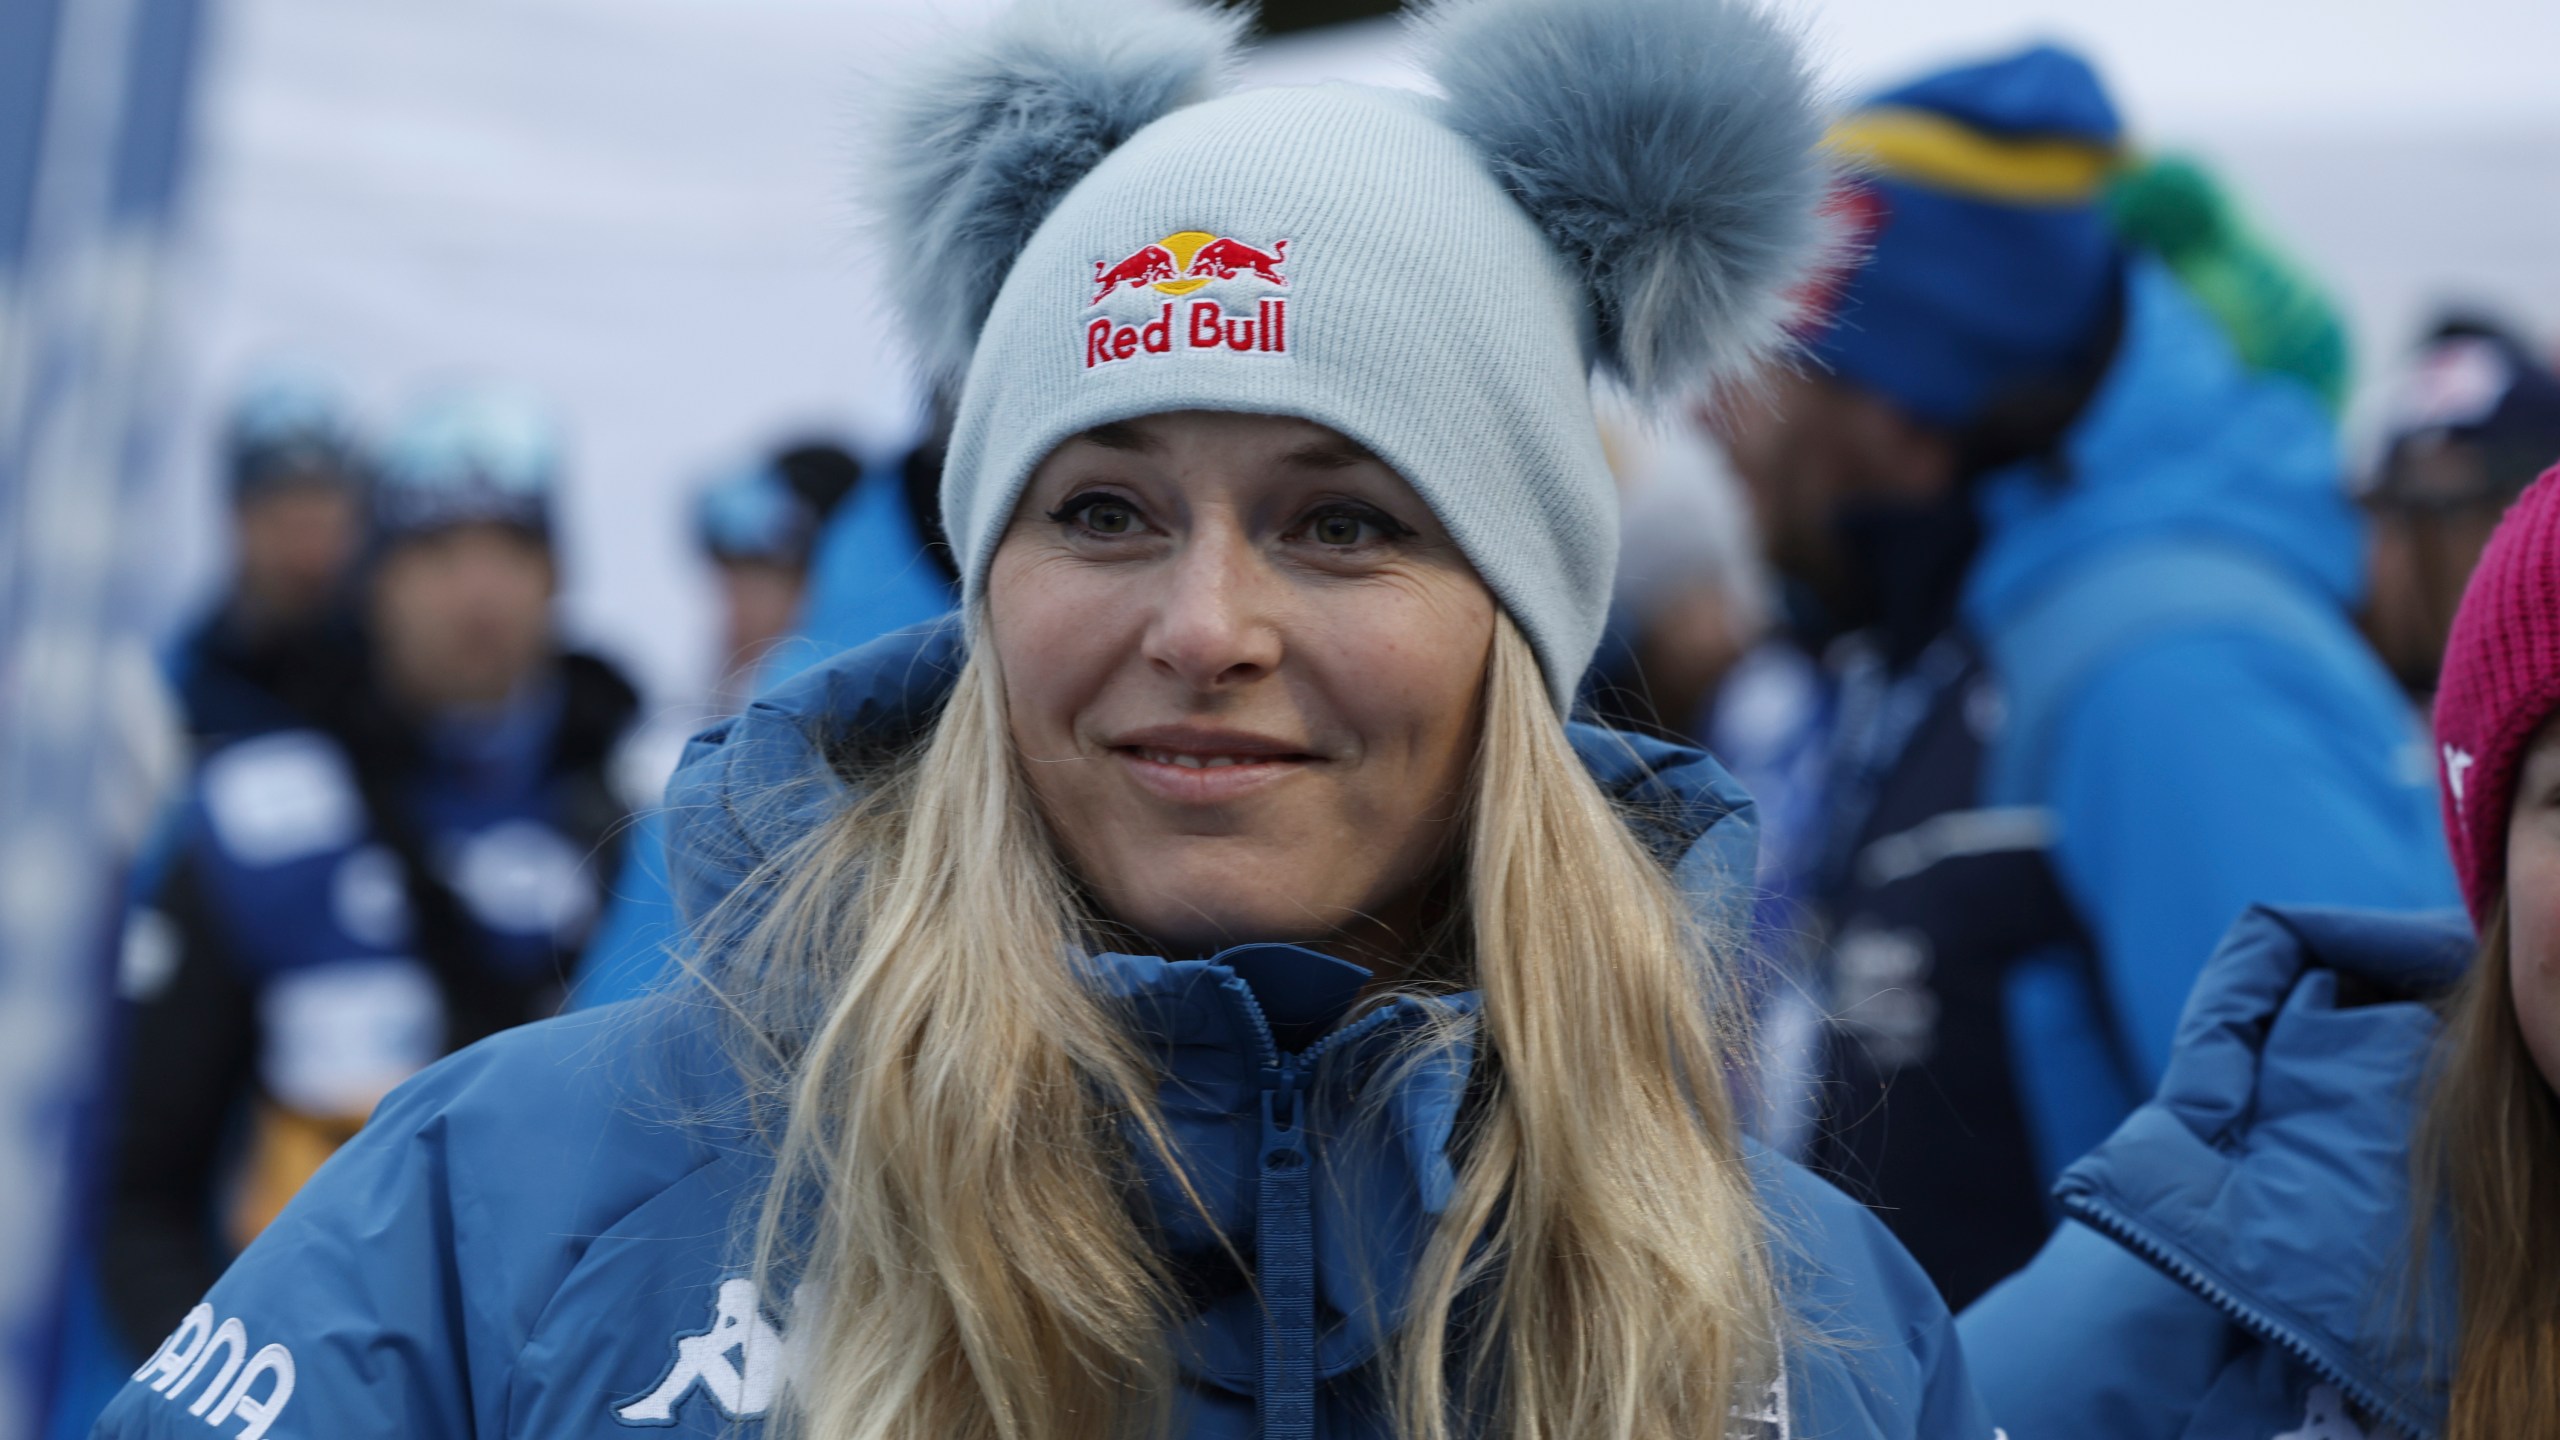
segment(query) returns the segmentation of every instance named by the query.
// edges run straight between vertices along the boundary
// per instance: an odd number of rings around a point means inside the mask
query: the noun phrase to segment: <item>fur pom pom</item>
[[[937,381],[957,385],[1012,262],[1059,199],[1106,155],[1154,119],[1212,93],[1233,55],[1248,17],[1172,0],[1024,0],[977,34],[955,40],[908,71],[892,91],[877,169],[868,184],[875,225],[900,251],[934,257],[922,274],[900,278],[897,302],[927,370]]]
[[[1587,287],[1595,315],[1602,367],[1639,394],[1652,397],[1742,380],[1785,344],[1790,290],[1811,275],[1823,255],[1825,228],[1818,214],[1829,179],[1819,149],[1826,118],[1797,35],[1754,0],[1442,0],[1421,21],[1430,72],[1448,94],[1448,122],[1482,149],[1495,173],[1546,232]]]

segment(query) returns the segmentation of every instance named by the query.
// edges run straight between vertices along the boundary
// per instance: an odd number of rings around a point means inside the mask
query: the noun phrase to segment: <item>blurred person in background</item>
[[[2442,661],[2446,633],[2469,576],[2499,518],[2534,475],[2560,457],[2560,383],[2507,328],[2482,318],[2455,315],[2438,324],[2394,387],[2381,459],[2361,498],[2371,518],[2371,590],[2365,622],[2373,643],[2413,696],[2429,696]]]
[[[1592,672],[1584,681],[1584,704],[1611,723],[1694,744],[1702,737],[1713,697],[1726,676],[1769,630],[1773,600],[1768,572],[1752,529],[1748,501],[1711,437],[1686,424],[1656,422],[1610,407],[1603,410],[1603,436],[1621,495],[1622,531],[1608,629]]]
[[[706,709],[671,711],[672,725],[653,719],[645,772],[631,784],[637,812],[602,917],[579,961],[571,997],[572,1009],[608,1005],[644,993],[665,974],[671,947],[681,934],[666,867],[664,821],[657,804],[684,740],[709,723],[744,710],[758,694],[835,654],[945,613],[955,600],[953,571],[940,526],[937,495],[947,414],[888,469],[870,470],[846,448],[821,438],[795,440],[705,493],[697,509],[697,544],[720,572],[724,609],[724,677]]]
[[[453,1049],[559,1008],[568,964],[591,923],[622,807],[608,778],[613,751],[636,709],[634,691],[607,662],[561,648],[554,626],[556,441],[538,410],[503,392],[467,392],[426,405],[393,441],[374,492],[357,683],[336,676],[286,695],[306,723],[239,739],[207,755],[182,809],[176,855],[128,940],[126,1064],[100,1270],[109,1313],[126,1342],[147,1351],[391,1088]]]
[[[2052,1223],[2044,1190],[2059,1166],[2101,1138],[2157,1080],[2182,1000],[2218,935],[2252,901],[2431,904],[2451,897],[2406,705],[2348,623],[2362,583],[2362,534],[2342,491],[2332,422],[2318,390],[2295,375],[2249,369],[2224,325],[2159,258],[2119,239],[2105,203],[2124,151],[2118,115],[2088,64],[2061,49],[2039,48],[1935,74],[1872,100],[1837,126],[1833,143],[1862,170],[1834,202],[1859,239],[1861,261],[1822,286],[1811,368],[1721,418],[1777,564],[1796,578],[1837,687],[1824,787],[1830,819],[1819,892],[1829,936],[1830,1066],[1817,1159],[1874,1203],[1956,1304],[2031,1257]]]
[[[723,619],[721,676],[712,698],[712,714],[730,714],[741,708],[756,686],[757,673],[775,646],[792,633],[801,616],[821,514],[775,463],[760,463],[725,475],[704,489],[695,503],[696,542],[717,573]]]
[[[345,584],[364,539],[365,476],[355,436],[337,395],[315,377],[282,371],[260,377],[246,386],[230,412],[223,443],[234,543],[234,569],[228,586],[208,616],[180,641],[170,669],[189,730],[201,747],[299,721],[287,696],[312,684],[312,671],[342,669],[346,658],[337,625],[344,620]]]

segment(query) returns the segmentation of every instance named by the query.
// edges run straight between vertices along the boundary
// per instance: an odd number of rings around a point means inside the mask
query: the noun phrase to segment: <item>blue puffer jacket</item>
[[[737,1088],[696,1010],[641,1001],[520,1029],[450,1059],[398,1092],[225,1277],[109,1409],[98,1433],[118,1437],[436,1435],[575,1437],[662,1426],[707,1435],[766,1412],[785,1366],[781,1308],[741,1274],[738,1239],[770,1166],[738,1121]],[[1208,1279],[1205,1306],[1176,1336],[1187,1382],[1178,1417],[1184,1437],[1381,1435],[1370,1362],[1386,1324],[1365,1319],[1364,1281],[1398,1282],[1451,1178],[1448,1148],[1473,1056],[1449,1050],[1418,1066],[1376,1067],[1385,1037],[1418,1018],[1418,1005],[1380,1007],[1291,1052],[1275,1042],[1330,1022],[1360,979],[1350,967],[1286,947],[1247,947],[1204,962],[1099,956],[1096,980],[1129,999],[1139,1033],[1165,1058],[1164,1106],[1209,1205],[1256,1261],[1274,1316],[1268,1327],[1240,1286]],[[1782,1403],[1736,1427],[1757,1436],[1989,1437],[1948,1317],[1925,1278],[1863,1209],[1791,1166],[1758,1152],[1751,1157],[1788,1292],[1809,1340],[1790,1355]],[[815,670],[694,743],[671,798],[676,882],[693,906],[731,890],[758,860],[846,799],[821,756],[845,743],[910,734],[948,683],[957,642],[949,626],[895,636]],[[1606,784],[1653,814],[1693,877],[1748,873],[1748,803],[1703,755],[1584,730],[1574,738]],[[1167,1242],[1187,1261],[1200,1236],[1177,1223]],[[1359,1100],[1381,1120],[1329,1124]]]
[[[2450,1262],[2437,1246],[2423,1275],[2410,1272],[2410,1132],[2438,1019],[2427,1003],[2464,970],[2474,942],[2459,912],[2420,914],[2256,908],[2233,929],[2190,1000],[2159,1095],[2063,1177],[2057,1193],[2069,1220],[2028,1268],[1967,1310],[1959,1323],[1992,1413],[2017,1440],[2358,1440],[2442,1434]]]

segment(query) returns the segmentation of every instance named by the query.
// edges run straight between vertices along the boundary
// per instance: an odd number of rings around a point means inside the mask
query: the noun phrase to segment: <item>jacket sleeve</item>
[[[2057,739],[2047,797],[2057,819],[2056,865],[2095,940],[2109,998],[2145,1090],[2159,1079],[2188,990],[2222,934],[2250,903],[2351,904],[2384,908],[2421,908],[2451,903],[2453,894],[2421,746],[2397,697],[2298,648],[2246,633],[2175,637],[2145,647],[2105,668],[2075,697]]]
[[[152,901],[129,920],[123,1060],[100,1251],[101,1296],[118,1335],[135,1354],[148,1353],[215,1280],[225,1259],[215,1238],[216,1176],[227,1126],[250,1081],[256,1037],[255,997],[204,899],[194,864],[182,856]]]
[[[2075,1221],[2065,1221],[2033,1262],[1969,1307],[1957,1322],[1989,1415],[2016,1440],[2072,1437],[2076,1440],[2176,1440],[2226,1364],[2239,1335],[2224,1317],[2191,1292],[2119,1245]]]
[[[93,1434],[123,1440],[206,1440],[207,1427],[248,1440],[275,1435],[466,1436],[478,1433],[469,1385],[470,1325],[451,1238],[456,1224],[434,1087],[412,1082],[330,1160],[169,1335],[105,1410]]]

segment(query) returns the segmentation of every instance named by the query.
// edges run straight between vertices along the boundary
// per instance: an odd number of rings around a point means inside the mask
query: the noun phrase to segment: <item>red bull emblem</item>
[[[1287,298],[1257,295],[1250,314],[1230,314],[1222,299],[1207,296],[1182,303],[1160,302],[1151,315],[1100,316],[1085,326],[1085,367],[1145,356],[1204,350],[1273,354],[1287,353]],[[1289,240],[1277,239],[1266,248],[1205,231],[1183,231],[1142,247],[1122,259],[1094,261],[1095,292],[1087,309],[1102,308],[1123,290],[1146,290],[1176,298],[1229,282],[1248,281],[1258,288],[1288,286],[1283,271]]]

